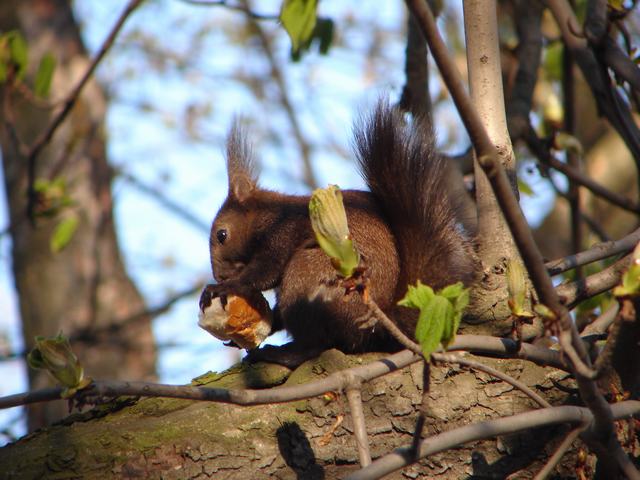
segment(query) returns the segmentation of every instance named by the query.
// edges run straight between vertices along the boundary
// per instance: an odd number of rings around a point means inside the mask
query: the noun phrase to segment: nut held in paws
[[[270,334],[272,321],[272,313],[267,301],[260,292],[256,292],[251,301],[233,294],[226,296],[226,303],[222,297],[213,298],[210,304],[199,312],[198,325],[217,338],[223,340],[231,340],[239,346],[248,350],[258,347]]]

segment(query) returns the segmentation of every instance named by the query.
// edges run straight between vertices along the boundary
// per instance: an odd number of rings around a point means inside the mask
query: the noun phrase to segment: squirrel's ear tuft
[[[250,146],[247,141],[243,130],[237,118],[232,126],[227,139],[227,161],[228,183],[228,196],[242,203],[257,189],[257,177],[255,171],[255,163]]]

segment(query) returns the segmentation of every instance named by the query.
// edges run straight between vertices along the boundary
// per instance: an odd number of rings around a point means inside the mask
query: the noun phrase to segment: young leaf
[[[28,47],[26,41],[20,32],[16,31],[11,31],[8,35],[10,55],[11,55],[11,61],[16,65],[16,78],[21,79],[24,77],[28,62]]]
[[[290,37],[292,44],[292,51],[297,52],[303,44],[307,42],[312,36],[316,22],[317,0],[285,0],[280,15],[280,21]]]
[[[325,189],[317,189],[313,192],[309,204],[309,211],[312,227],[319,245],[326,254],[331,257],[335,267],[343,277],[347,278],[351,276],[360,262],[360,256],[352,241],[348,227],[346,214],[340,189],[334,184]]]
[[[434,296],[430,302],[421,309],[416,331],[416,338],[420,344],[425,358],[429,359],[430,355],[439,347],[447,323],[450,323],[452,314],[452,307],[445,297]]]
[[[415,333],[416,338],[420,344],[424,355],[427,359],[442,344],[445,348],[454,340],[462,315],[469,301],[469,295],[468,291],[461,282],[446,287],[435,294],[431,288],[418,281],[416,286],[409,286],[406,296],[398,304],[402,306],[421,309]]]
[[[48,97],[54,72],[56,65],[56,61],[52,54],[46,53],[41,60],[35,77],[34,88],[34,94],[43,98]]]
[[[78,216],[74,215],[63,219],[59,222],[55,228],[50,240],[50,248],[53,253],[57,253],[66,247],[73,237],[77,229],[79,221]]]

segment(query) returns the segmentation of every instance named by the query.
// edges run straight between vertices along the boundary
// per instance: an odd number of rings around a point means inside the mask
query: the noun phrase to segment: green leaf
[[[78,217],[75,214],[60,221],[57,225],[50,239],[50,248],[53,253],[57,253],[66,247],[73,237],[77,229],[79,221]]]
[[[469,292],[461,282],[447,286],[435,294],[431,287],[424,285],[419,280],[416,286],[409,286],[406,296],[398,304],[402,306],[419,309],[420,313],[415,333],[416,338],[420,344],[425,358],[429,359],[430,355],[439,348],[441,344],[446,348],[454,339],[459,326],[462,315],[469,301]]]
[[[43,98],[48,97],[54,72],[56,65],[56,60],[51,53],[46,53],[41,60],[35,77],[34,88],[34,94]]]
[[[450,318],[452,315],[452,307],[445,297],[434,296],[430,302],[425,306],[421,310],[416,330],[416,338],[420,344],[425,358],[429,359],[430,355],[439,348],[445,329],[445,325],[450,322]]]
[[[280,14],[280,21],[291,39],[293,52],[298,52],[301,46],[310,40],[316,24],[316,20],[317,0],[285,0]]]
[[[16,78],[21,79],[23,78],[27,68],[28,60],[28,46],[22,34],[16,30],[8,33],[10,55],[12,60],[16,67]]]

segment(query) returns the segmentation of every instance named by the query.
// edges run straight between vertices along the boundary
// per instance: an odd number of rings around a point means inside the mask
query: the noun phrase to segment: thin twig
[[[133,175],[123,171],[119,171],[118,176],[136,188],[141,192],[146,194],[157,201],[168,210],[184,220],[199,230],[208,234],[210,230],[210,225],[206,222],[204,222],[190,211],[170,198],[165,195],[163,191],[145,183]]]
[[[130,0],[103,43],[80,80],[67,96],[64,101],[61,109],[53,116],[48,125],[31,146],[27,155],[27,172],[28,190],[27,213],[28,218],[33,219],[36,199],[35,185],[36,167],[37,156],[52,138],[55,132],[67,116],[77,101],[81,92],[85,86],[92,77],[94,72],[98,65],[112,46],[130,14],[145,0]]]
[[[547,407],[551,405],[544,399],[533,391],[526,385],[512,377],[500,371],[476,361],[466,359],[450,354],[435,352],[430,355],[436,361],[452,363],[457,363],[486,373],[508,383],[521,391],[531,398],[537,403],[543,407]],[[401,331],[384,313],[372,299],[367,304],[376,320],[388,330],[396,340],[411,351],[421,356],[423,355],[420,345],[414,342]]]
[[[270,389],[254,390],[248,389],[238,390],[218,388],[170,385],[147,382],[107,381],[95,381],[88,387],[79,392],[76,398],[114,397],[128,395],[146,397],[159,397],[218,402],[239,405],[260,405],[274,403],[282,403],[314,397],[330,391],[340,391],[351,385],[356,378],[366,381],[400,369],[419,360],[412,352],[404,351],[365,365],[339,371],[319,380],[296,386],[277,387]],[[59,387],[3,397],[0,400],[0,408],[6,408],[38,402],[59,399],[63,388]]]
[[[622,253],[626,253],[632,250],[640,241],[640,228],[619,240],[604,242],[596,244],[588,250],[572,255],[548,262],[545,265],[550,275],[557,275],[580,265],[584,265]]]
[[[619,310],[619,311],[610,329],[608,339],[596,360],[594,366],[600,374],[610,367],[613,354],[614,353],[621,330],[621,325],[623,321],[622,317],[624,314],[625,309],[623,308]],[[631,300],[626,299],[621,302],[631,302]]]
[[[264,31],[261,25],[250,17],[249,21],[259,40],[263,51],[269,63],[271,71],[271,75],[278,89],[280,97],[280,102],[287,116],[295,138],[300,150],[304,173],[304,183],[311,189],[318,188],[318,183],[312,167],[311,156],[311,148],[302,131],[302,129],[295,110],[289,97],[289,89],[286,84],[285,78],[275,57],[270,39]],[[249,5],[248,0],[241,0],[244,7],[249,9]]]
[[[528,386],[516,379],[494,368],[476,361],[450,354],[434,353],[433,356],[434,360],[450,363],[456,363],[469,368],[486,373],[511,385],[528,396],[543,408],[546,408],[552,406],[549,402],[535,392]]]
[[[629,265],[632,259],[632,255],[628,254],[608,267],[597,273],[589,276],[580,281],[559,285],[556,289],[564,304],[571,308],[584,300],[609,290],[619,283],[622,275]]]
[[[590,87],[599,110],[609,121],[625,142],[637,164],[640,164],[640,132],[632,117],[629,109],[624,103],[619,92],[613,88],[606,69],[598,61],[593,51],[589,46],[586,38],[576,34],[578,21],[572,9],[567,0],[545,0],[547,5],[560,29],[564,44],[570,49],[576,63],[583,72],[583,76]]]
[[[183,3],[194,6],[209,7],[221,6],[226,8],[229,10],[239,11],[257,20],[278,20],[280,15],[260,14],[255,12],[242,5],[230,4],[225,0],[178,0]]]
[[[558,464],[564,455],[569,449],[573,443],[585,428],[585,426],[581,426],[574,429],[567,435],[541,470],[534,478],[534,480],[544,480],[549,476]]]
[[[371,463],[371,456],[369,448],[369,443],[367,435],[364,411],[362,406],[361,385],[361,381],[354,381],[354,383],[346,388],[346,394],[353,423],[354,433],[356,440],[358,453],[361,467],[365,467]]]
[[[562,83],[563,97],[564,129],[567,134],[574,135],[575,131],[575,99],[574,76],[574,64],[570,50],[565,48],[563,52],[563,70]],[[571,226],[571,240],[572,252],[579,252],[582,248],[582,220],[579,184],[574,180],[570,178],[569,182],[568,197],[570,206]],[[580,172],[581,160],[580,156],[574,151],[570,149],[567,152],[567,164],[577,172]],[[577,279],[583,278],[583,270],[581,266],[576,266],[575,273]]]
[[[423,360],[422,383],[422,388],[421,403],[414,431],[412,443],[410,449],[411,455],[417,458],[419,445],[421,440],[426,418],[430,387],[431,371],[431,364],[425,359]]]
[[[79,328],[69,334],[70,341],[81,341],[85,343],[98,343],[100,340],[100,335],[106,333],[113,334],[140,321],[147,321],[165,313],[175,304],[181,300],[196,293],[202,289],[204,282],[203,280],[197,280],[194,284],[168,297],[161,303],[152,307],[145,308],[138,312],[125,317],[100,326],[91,326],[83,329]]]
[[[544,164],[566,175],[572,181],[588,189],[595,195],[625,210],[635,213],[640,213],[640,204],[610,190],[593,180],[573,166],[562,162],[557,159],[550,153],[548,148],[535,132],[530,124],[528,131],[523,137],[532,153]]]
[[[618,302],[613,302],[610,307],[598,316],[594,321],[589,324],[581,331],[582,338],[594,335],[597,336],[605,334],[608,330],[609,326],[614,322],[620,308]]]

